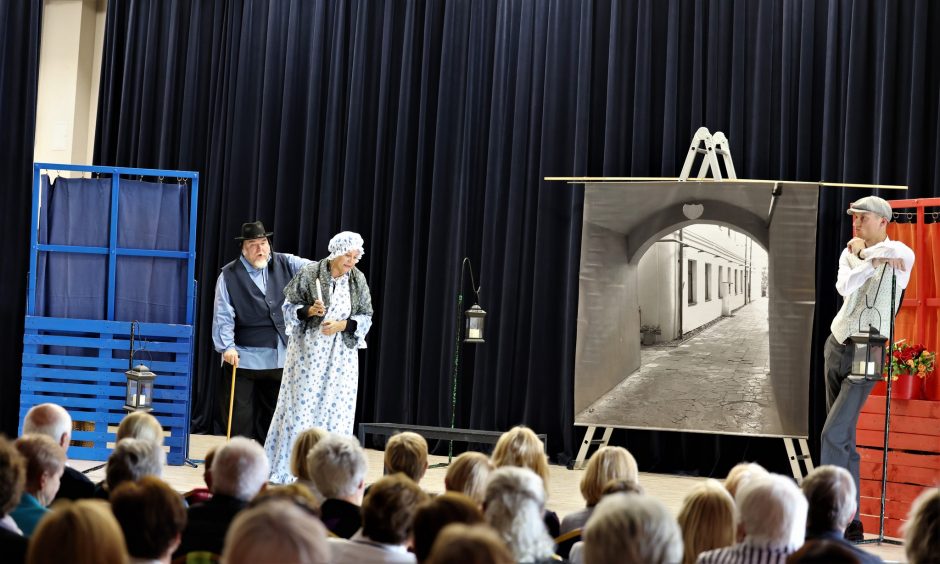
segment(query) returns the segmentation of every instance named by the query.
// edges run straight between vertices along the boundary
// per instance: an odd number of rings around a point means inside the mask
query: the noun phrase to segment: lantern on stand
[[[883,370],[885,359],[885,346],[888,338],[880,333],[881,332],[870,324],[867,330],[860,330],[851,336],[849,346],[852,347],[853,358],[848,379],[856,381],[866,380],[871,381],[881,381],[883,377]]]
[[[130,411],[153,411],[153,392],[155,375],[145,364],[139,364],[124,373],[127,379],[125,402],[124,409]]]
[[[139,364],[133,367],[135,327],[137,324],[139,332],[139,322],[131,322],[130,333],[129,356],[128,370],[124,372],[126,379],[125,402],[124,409],[131,412],[138,411],[144,411],[148,412],[153,410],[153,394],[155,375],[145,364]]]
[[[473,306],[465,311],[465,337],[463,342],[468,343],[484,343],[484,332],[486,311],[482,309],[476,302]]]

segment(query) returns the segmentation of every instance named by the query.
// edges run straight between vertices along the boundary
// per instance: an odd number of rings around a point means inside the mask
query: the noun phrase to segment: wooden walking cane
[[[229,441],[231,437],[231,428],[233,412],[233,405],[235,389],[235,384],[236,372],[237,368],[233,363],[231,383],[231,388],[229,408],[227,431],[226,437]]]

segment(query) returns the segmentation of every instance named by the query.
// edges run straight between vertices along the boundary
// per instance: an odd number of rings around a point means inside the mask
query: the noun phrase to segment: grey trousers
[[[824,465],[830,464],[847,469],[853,477],[856,487],[856,520],[859,516],[858,506],[860,499],[860,457],[856,448],[856,427],[861,409],[875,383],[870,381],[852,382],[847,377],[851,369],[852,353],[850,348],[840,343],[831,334],[825,343],[824,354],[826,377],[826,395],[827,417],[821,435],[821,448],[820,463]]]

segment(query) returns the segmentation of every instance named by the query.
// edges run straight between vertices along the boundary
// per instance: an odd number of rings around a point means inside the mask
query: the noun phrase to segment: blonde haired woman
[[[492,460],[497,469],[508,466],[524,468],[531,470],[541,478],[545,492],[545,500],[548,496],[548,464],[544,444],[530,428],[521,425],[513,428],[501,435],[492,453]],[[560,523],[556,513],[546,509],[543,516],[546,527],[549,533],[553,538],[560,535]]]
[[[701,553],[707,551],[733,545],[735,540],[734,500],[724,487],[715,480],[709,479],[695,487],[685,498],[678,516],[678,523],[682,531],[684,549],[683,564],[693,564]]]
[[[494,467],[492,461],[482,453],[476,452],[465,452],[456,457],[448,469],[444,480],[445,490],[449,492],[456,492],[461,493],[469,497],[482,507],[485,491],[486,483]]]
[[[73,564],[96,564],[100,562],[106,562],[110,564],[126,564],[129,559],[122,530],[107,503],[100,500],[85,499],[76,502],[62,501],[56,504],[56,509],[42,520],[31,540],[27,558],[28,564],[58,564],[62,562]]]
[[[610,482],[616,480],[621,480],[639,485],[638,468],[636,460],[628,450],[622,447],[610,446],[600,448],[590,459],[580,483],[580,491],[586,503],[585,509],[567,515],[561,525],[561,535],[583,528],[595,507],[602,497],[605,486]]]
[[[760,464],[748,462],[741,462],[733,467],[729,472],[723,484],[725,488],[734,499],[737,492],[742,486],[755,477],[765,477],[770,474]]]
[[[326,437],[329,433],[325,430],[321,428],[314,427],[302,431],[297,437],[293,444],[290,459],[290,471],[297,479],[297,483],[301,484],[306,487],[316,499],[318,505],[323,502],[324,498],[317,489],[314,483],[308,467],[307,460],[310,453],[319,441]]]
[[[162,447],[164,443],[164,432],[162,426],[154,416],[147,412],[139,411],[131,413],[124,417],[119,425],[116,436],[116,443],[126,438],[132,438],[151,441],[156,443]]]

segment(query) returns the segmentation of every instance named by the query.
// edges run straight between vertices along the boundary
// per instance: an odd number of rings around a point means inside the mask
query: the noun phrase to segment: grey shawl
[[[329,309],[331,302],[331,281],[332,277],[328,259],[323,259],[317,262],[309,263],[300,270],[285,288],[284,293],[285,297],[288,302],[306,307],[313,305],[317,298],[316,279],[320,280],[324,306]],[[352,308],[350,317],[361,315],[373,316],[373,311],[370,291],[364,275],[359,269],[354,267],[349,273],[349,280]],[[320,326],[323,320],[323,316],[310,316],[303,325],[303,331]],[[357,339],[353,333],[342,332],[343,343],[349,348],[355,349],[357,345]]]

